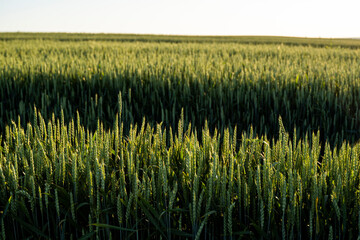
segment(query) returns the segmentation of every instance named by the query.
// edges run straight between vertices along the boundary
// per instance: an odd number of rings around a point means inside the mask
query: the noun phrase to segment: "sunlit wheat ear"
[[[134,194],[132,193],[130,193],[130,196],[127,203],[126,209],[125,220],[127,224],[129,223],[130,219],[130,215],[132,208],[132,206],[134,198]]]
[[[77,170],[78,172],[77,167],[78,163],[77,162],[77,156],[73,155],[72,160],[72,176],[74,192],[74,197],[76,200],[77,196],[78,187],[77,184]]]
[[[265,214],[263,198],[262,200],[261,198],[260,203],[260,225],[262,230],[264,230]]]
[[[178,189],[178,185],[176,181],[173,188],[173,189],[171,193],[171,194],[169,202],[169,209],[172,209],[173,207],[173,206],[175,199]]]

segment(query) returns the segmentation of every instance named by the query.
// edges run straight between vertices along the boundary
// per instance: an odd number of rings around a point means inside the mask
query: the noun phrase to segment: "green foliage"
[[[244,234],[251,238],[292,238],[299,239],[305,236],[324,239],[330,236],[342,239],[354,238],[359,232],[358,196],[360,177],[358,158],[359,145],[351,146],[344,144],[338,151],[326,147],[324,157],[319,159],[318,135],[314,135],[308,140],[290,141],[280,119],[280,138],[271,145],[268,140],[254,136],[251,132],[243,135],[238,148],[234,147],[230,141],[233,137],[227,128],[221,148],[219,146],[220,136],[216,134],[211,136],[207,129],[203,130],[203,140],[201,144],[194,131],[185,128],[179,130],[170,144],[161,144],[165,131],[160,127],[154,129],[144,123],[140,130],[132,126],[128,137],[115,135],[118,130],[118,125],[107,131],[100,122],[92,134],[80,125],[64,124],[57,120],[47,122],[48,128],[41,128],[46,123],[38,112],[35,122],[25,129],[15,124],[8,126],[0,154],[1,192],[0,206],[1,212],[1,231],[8,239],[33,237],[42,239],[51,238],[90,238],[96,236],[100,238],[137,238],[164,239],[188,237],[198,239],[206,237],[217,238],[224,236],[229,238]],[[185,124],[180,120],[179,127]]]
[[[360,234],[360,166],[359,162],[360,112],[360,43],[355,40],[306,39],[271,37],[202,37],[123,35],[0,33],[0,56],[0,239],[239,239],[356,239]]]
[[[61,41],[61,34],[47,34],[48,38],[40,34],[28,40],[18,40],[0,41],[0,129],[4,134],[5,126],[21,117],[21,125],[25,126],[34,119],[33,107],[36,106],[46,121],[52,119],[52,113],[59,119],[63,109],[64,121],[68,122],[79,114],[84,127],[94,131],[97,127],[97,120],[101,119],[106,128],[111,128],[115,121],[114,117],[118,111],[118,93],[122,91],[122,120],[125,134],[129,133],[130,125],[136,123],[140,125],[144,117],[153,126],[161,122],[163,127],[178,129],[177,122],[183,108],[185,128],[190,121],[193,127],[199,131],[203,128],[206,119],[211,133],[217,128],[221,132],[228,127],[232,129],[237,125],[239,136],[252,125],[255,132],[260,135],[266,134],[269,138],[277,137],[278,117],[282,115],[285,128],[291,130],[297,127],[297,132],[302,138],[314,131],[321,130],[321,143],[328,140],[332,147],[335,144],[341,145],[344,139],[354,144],[360,136],[360,112],[358,107],[360,100],[360,49],[354,49],[315,47],[310,44],[290,46],[282,45],[281,37],[271,45],[262,38],[264,43],[259,45],[222,41],[212,42],[202,41],[173,43],[152,41],[138,42],[106,41],[96,38],[92,41]],[[84,39],[88,35],[78,35]]]

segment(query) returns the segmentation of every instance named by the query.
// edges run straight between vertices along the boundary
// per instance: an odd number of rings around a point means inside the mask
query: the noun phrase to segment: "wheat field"
[[[37,34],[2,34],[0,41],[0,239],[288,239],[356,239],[360,237],[360,187],[359,162],[360,146],[358,142],[360,132],[360,43],[355,40],[329,40],[254,37],[250,38],[125,35]]]

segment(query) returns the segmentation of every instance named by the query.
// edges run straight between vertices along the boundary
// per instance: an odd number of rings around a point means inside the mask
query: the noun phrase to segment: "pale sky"
[[[12,32],[16,31],[29,32],[79,32],[102,33],[173,34],[184,35],[267,35],[313,37],[360,37],[360,0],[249,0],[245,1],[225,0],[218,1],[212,0],[118,0],[6,0],[0,0],[0,32]]]

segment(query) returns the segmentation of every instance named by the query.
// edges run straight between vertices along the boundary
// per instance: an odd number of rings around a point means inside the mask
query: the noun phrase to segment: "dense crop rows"
[[[0,239],[22,239],[32,237],[38,239],[221,239],[355,239],[360,237],[360,146],[357,142],[360,136],[360,49],[320,47],[273,44],[280,39],[273,38],[270,45],[241,44],[228,38],[211,42],[207,37],[202,41],[178,36],[174,38],[141,36],[141,42],[129,39],[134,36],[104,36],[122,38],[97,42],[103,35],[84,35],[84,41],[76,42],[78,35],[44,35],[45,41],[28,34],[2,34],[4,41],[0,42]],[[302,39],[286,39],[300,45]],[[29,40],[15,40],[23,37]]]
[[[297,127],[302,136],[307,132],[321,130],[323,143],[327,138],[332,144],[338,138],[340,143],[345,139],[354,142],[360,137],[360,113],[358,105],[360,101],[360,50],[333,49],[258,45],[260,46],[232,44],[206,44],[128,43],[90,42],[82,43],[45,41],[14,41],[0,43],[0,125],[2,129],[20,114],[23,125],[32,118],[32,111],[34,104],[47,120],[54,111],[58,118],[63,108],[66,122],[75,116],[78,110],[85,126],[95,130],[98,118],[108,127],[113,125],[118,91],[122,91],[124,98],[124,121],[127,127],[132,122],[141,123],[143,116],[152,123],[163,122],[164,126],[175,127],[181,108],[184,108],[185,122],[191,122],[197,129],[201,129],[207,118],[211,131],[216,127],[222,131],[226,126],[237,126],[240,133],[252,124],[257,134],[267,133],[270,138],[277,132],[277,120],[280,114],[288,130]]]
[[[161,236],[165,239],[186,237],[197,239],[201,238],[216,239],[242,236],[247,238],[324,239],[335,237],[342,239],[353,239],[359,235],[360,201],[359,191],[360,169],[359,157],[360,145],[351,147],[346,143],[338,150],[330,150],[330,145],[326,145],[322,163],[318,162],[320,151],[318,135],[312,135],[312,141],[290,140],[280,120],[279,140],[270,143],[266,138],[256,138],[252,132],[243,135],[240,143],[225,129],[222,144],[217,133],[211,136],[206,125],[199,137],[190,129],[183,129],[183,120],[180,121],[177,133],[168,139],[159,124],[155,129],[145,123],[138,127],[132,127],[128,137],[123,136],[123,124],[117,120],[111,131],[106,131],[99,121],[97,131],[91,133],[82,127],[79,118],[66,126],[63,119],[45,122],[40,115],[35,117],[32,125],[28,124],[27,130],[14,123],[7,129],[0,155],[0,202],[6,204],[1,220],[1,230],[4,237],[19,239],[29,236],[66,239],[96,236],[105,239],[128,237],[135,239],[157,239]]]

